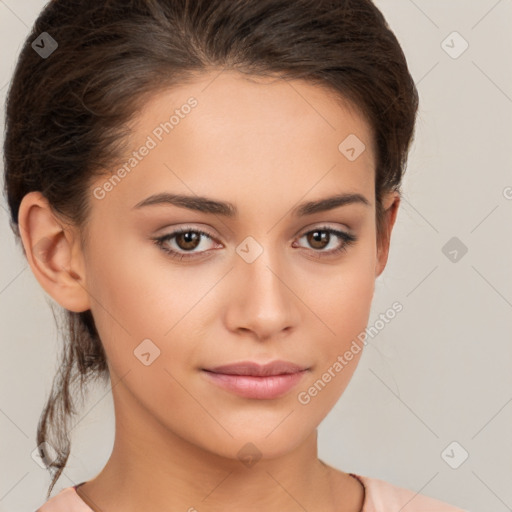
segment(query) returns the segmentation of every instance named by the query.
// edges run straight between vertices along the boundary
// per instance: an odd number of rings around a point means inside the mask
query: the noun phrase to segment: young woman
[[[317,455],[317,427],[346,389],[361,355],[376,279],[384,270],[400,199],[400,185],[414,128],[418,99],[402,50],[378,9],[368,0],[112,0],[101,2],[52,0],[42,12],[22,51],[8,95],[5,149],[5,181],[14,232],[21,240],[31,269],[41,286],[66,312],[69,331],[61,366],[37,430],[39,454],[53,473],[48,498],[69,457],[68,419],[75,410],[74,387],[96,377],[111,381],[116,418],[115,443],[107,464],[95,478],[60,491],[38,509],[43,512],[124,512],[144,510],[363,512],[461,511],[455,507],[377,479],[341,471],[322,462]]]

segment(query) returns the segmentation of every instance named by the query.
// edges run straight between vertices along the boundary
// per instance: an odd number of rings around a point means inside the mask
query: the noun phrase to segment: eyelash
[[[161,250],[173,259],[184,260],[197,257],[196,255],[202,253],[182,253],[165,247],[164,243],[176,237],[177,235],[185,233],[194,233],[206,236],[211,239],[214,239],[209,233],[200,229],[185,227],[163,236],[152,239],[153,243],[158,246]],[[311,249],[315,252],[321,255],[316,257],[323,257],[323,255],[332,256],[347,251],[349,246],[353,245],[357,241],[357,237],[351,234],[326,226],[322,226],[306,232],[301,235],[299,239],[313,232],[327,232],[335,235],[342,239],[344,243],[335,249],[328,251],[326,251]]]

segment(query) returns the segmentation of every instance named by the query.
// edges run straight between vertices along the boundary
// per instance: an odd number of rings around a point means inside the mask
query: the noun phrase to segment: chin
[[[309,436],[310,432],[304,432],[302,436],[297,428],[283,428],[279,431],[281,427],[277,426],[279,422],[272,425],[259,424],[258,428],[254,426],[250,430],[244,429],[239,432],[231,430],[230,431],[234,438],[226,442],[217,444],[213,447],[215,452],[222,456],[232,459],[238,459],[240,462],[249,461],[248,466],[251,466],[250,460],[270,460],[279,458],[286,455],[291,452]]]

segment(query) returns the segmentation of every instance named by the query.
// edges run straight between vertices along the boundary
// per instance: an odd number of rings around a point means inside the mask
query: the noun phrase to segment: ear
[[[89,297],[85,285],[83,258],[79,241],[78,231],[58,218],[51,208],[46,198],[38,190],[25,195],[21,201],[18,217],[18,222],[23,245],[28,262],[35,277],[46,292],[58,303],[66,309],[75,312],[81,312],[90,309]]]
[[[377,252],[376,277],[378,277],[383,271],[387,263],[389,252],[391,234],[397,215],[400,202],[400,196],[398,192],[394,191],[385,195],[382,201],[383,210],[384,210],[383,232],[379,240],[377,240]]]

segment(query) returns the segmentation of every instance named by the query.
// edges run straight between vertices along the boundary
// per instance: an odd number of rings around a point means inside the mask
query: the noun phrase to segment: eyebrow
[[[238,214],[238,210],[236,206],[229,202],[218,201],[211,198],[196,196],[190,196],[166,193],[158,193],[150,196],[135,205],[132,209],[137,209],[149,206],[158,205],[172,205],[204,213],[220,215],[230,218],[235,218]],[[331,210],[343,206],[353,204],[361,204],[367,206],[372,206],[366,197],[358,193],[342,193],[314,201],[306,202],[300,204],[291,211],[292,215],[298,217],[310,215],[317,213]]]

